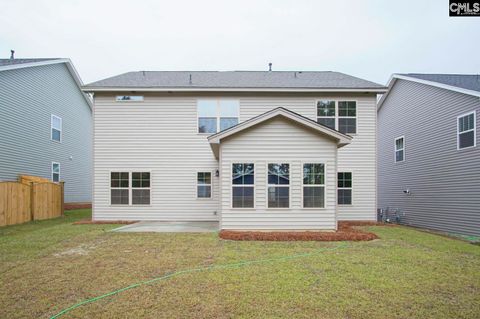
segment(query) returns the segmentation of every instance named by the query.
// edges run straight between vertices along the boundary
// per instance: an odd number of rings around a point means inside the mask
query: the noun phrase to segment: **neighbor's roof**
[[[70,59],[64,58],[22,58],[18,59],[17,58],[13,59],[0,59],[0,71],[4,71],[34,67],[56,64],[65,63],[67,68],[80,90],[82,90],[83,83],[79,75]],[[85,99],[91,109],[93,108],[91,99],[86,94],[82,92]]]
[[[308,91],[364,91],[385,92],[386,88],[379,84],[338,72],[324,71],[317,72],[285,71],[139,71],[125,73],[89,84],[83,87],[85,91],[117,91],[124,90],[171,91],[175,90],[184,91],[211,91],[215,90],[228,91],[273,91],[277,90]]]
[[[21,64],[30,63],[42,62],[55,60],[59,60],[59,58],[28,58],[24,59],[0,59],[0,66],[4,66]]]
[[[410,73],[406,73],[402,74],[393,74],[390,79],[387,85],[389,90],[383,95],[378,103],[378,109],[380,109],[387,97],[392,87],[393,87],[397,80],[406,80],[441,88],[457,92],[480,97],[480,75],[476,74],[432,74]]]
[[[219,146],[222,140],[266,121],[279,116],[290,119],[294,122],[318,132],[335,140],[339,148],[344,146],[350,143],[352,137],[329,127],[319,123],[299,114],[282,107],[278,107],[257,116],[249,119],[234,126],[209,136],[208,140],[215,155],[218,159],[219,153]]]

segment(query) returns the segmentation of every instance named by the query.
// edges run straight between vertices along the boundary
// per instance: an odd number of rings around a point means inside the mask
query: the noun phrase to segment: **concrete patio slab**
[[[123,226],[112,230],[112,231],[117,232],[168,232],[187,232],[194,233],[213,232],[218,231],[219,227],[219,222],[178,222],[156,221],[142,221],[132,224]]]

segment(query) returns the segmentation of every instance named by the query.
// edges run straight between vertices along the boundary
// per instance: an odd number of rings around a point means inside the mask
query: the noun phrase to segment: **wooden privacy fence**
[[[64,209],[64,182],[58,184],[42,178],[26,176],[19,176],[19,182],[10,181],[4,182],[0,182],[0,226],[17,224],[35,220],[47,219],[62,216]]]

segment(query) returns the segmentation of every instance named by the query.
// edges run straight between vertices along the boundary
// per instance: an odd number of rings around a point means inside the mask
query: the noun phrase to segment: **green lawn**
[[[402,227],[368,227],[381,238],[372,242],[349,243],[293,242],[236,242],[219,240],[216,234],[182,234],[114,233],[108,232],[115,225],[72,225],[73,221],[88,217],[89,209],[69,212],[65,218],[0,228],[0,318],[47,318],[76,303],[135,283],[164,275],[177,270],[249,260],[272,258],[312,252],[327,248],[316,255],[281,261],[255,264],[233,269],[218,269],[185,274],[125,291],[113,296],[76,308],[60,318],[409,318],[480,318],[480,247],[459,241]]]

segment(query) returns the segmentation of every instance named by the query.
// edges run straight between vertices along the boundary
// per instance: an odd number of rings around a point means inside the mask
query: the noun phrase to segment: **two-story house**
[[[65,181],[65,202],[70,203],[91,202],[92,138],[92,103],[89,97],[81,90],[82,82],[70,59],[50,58],[38,58],[20,59],[14,58],[13,53],[10,59],[0,59],[0,181],[17,180],[18,175],[32,175],[50,179],[55,182]]]
[[[157,72],[141,71],[123,74],[89,84],[83,89],[94,94],[94,169],[93,220],[110,220],[219,221],[221,229],[251,229],[336,230],[338,220],[376,220],[376,96],[386,91],[382,85],[337,72],[254,72],[246,71],[224,72]]]
[[[477,139],[477,126],[480,120],[480,76],[475,74],[394,74],[388,84],[389,89],[379,102],[378,111],[378,174],[379,178],[378,189],[379,207],[394,212],[404,224],[458,234],[480,236],[480,150]]]

